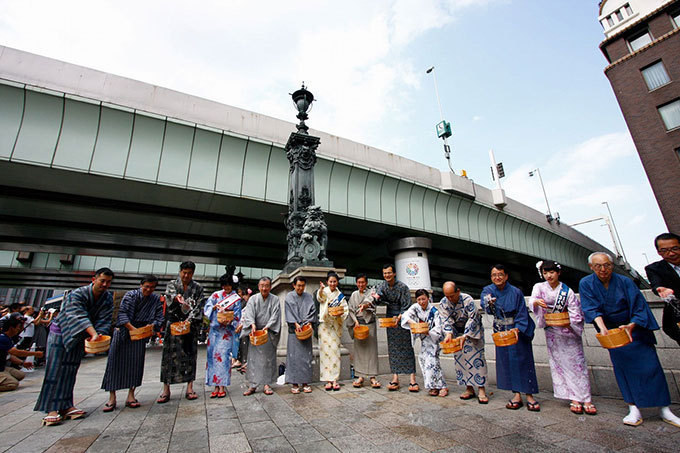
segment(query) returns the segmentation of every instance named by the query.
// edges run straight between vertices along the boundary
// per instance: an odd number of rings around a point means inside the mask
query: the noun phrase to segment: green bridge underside
[[[96,255],[139,259],[177,261],[190,258],[203,263],[233,264],[255,268],[280,269],[286,258],[286,232],[283,222],[286,211],[289,169],[284,149],[277,144],[131,109],[0,80],[0,208],[0,249]],[[591,250],[553,231],[481,203],[438,189],[439,180],[428,186],[343,161],[320,157],[315,170],[315,198],[326,214],[329,231],[329,256],[337,266],[347,268],[350,276],[362,271],[378,277],[382,263],[391,260],[386,243],[395,238],[414,235],[431,237],[434,246],[429,255],[434,287],[451,278],[473,293],[488,283],[489,265],[501,261],[511,266],[513,280],[526,288],[536,281],[535,260],[553,257],[571,269],[566,280],[573,282],[587,272],[586,259]]]

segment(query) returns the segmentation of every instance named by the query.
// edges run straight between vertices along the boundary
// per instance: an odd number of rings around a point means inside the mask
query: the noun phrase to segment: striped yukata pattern
[[[113,391],[141,386],[143,377],[146,346],[146,340],[131,341],[128,330],[124,327],[117,327],[114,332],[108,357],[107,364],[101,388],[107,391]]]
[[[46,372],[44,377],[40,394],[34,410],[47,412],[64,410],[73,407],[73,391],[75,384],[77,372],[85,353],[82,345],[76,346],[69,351],[65,349],[62,335],[51,331],[48,338]]]

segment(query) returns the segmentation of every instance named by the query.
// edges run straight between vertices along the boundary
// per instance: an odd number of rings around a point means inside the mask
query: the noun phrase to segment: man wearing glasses
[[[613,366],[616,379],[624,400],[629,406],[629,414],[622,419],[624,424],[634,426],[640,425],[643,421],[639,408],[661,407],[661,420],[680,428],[680,419],[670,411],[670,396],[666,379],[655,349],[656,340],[653,331],[659,328],[646,300],[630,278],[613,273],[613,260],[609,254],[602,252],[595,252],[588,257],[588,263],[594,273],[581,279],[579,286],[582,307],[586,322],[595,324],[596,329],[603,335],[608,334],[608,329],[621,328],[626,330],[632,339],[627,345],[608,350]]]
[[[662,325],[663,331],[680,345],[680,329],[677,324],[680,320],[680,303],[677,299],[680,295],[680,236],[672,233],[663,233],[655,238],[655,246],[662,259],[644,267],[654,293],[668,302],[663,309]]]

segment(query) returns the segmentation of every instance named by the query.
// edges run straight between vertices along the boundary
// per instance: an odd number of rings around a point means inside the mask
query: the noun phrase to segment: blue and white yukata
[[[95,300],[91,284],[79,288],[68,294],[64,299],[59,313],[52,323],[48,339],[46,368],[41,390],[37,401],[34,410],[48,412],[65,410],[74,407],[73,394],[77,372],[84,354],[84,342],[89,336],[85,330],[89,327],[93,327],[98,334],[109,335],[111,328],[113,309],[113,299],[110,292],[106,291]]]
[[[522,291],[507,282],[502,290],[494,284],[484,287],[481,294],[481,306],[488,313],[494,315],[494,332],[510,330],[516,327],[519,331],[519,339],[516,344],[502,347],[496,346],[496,358],[497,388],[528,394],[535,394],[539,392],[531,343],[534,336],[535,324],[530,317]],[[486,299],[487,294],[496,299],[493,309]]]
[[[473,299],[469,294],[460,293],[458,301],[454,304],[445,297],[441,299],[438,309],[438,315],[442,328],[443,334],[452,333],[453,337],[467,336],[461,351],[454,353],[456,373],[456,377],[459,385],[482,387],[486,385],[487,377],[487,367],[484,350],[485,343],[484,338],[484,333],[481,316]]]
[[[234,343],[238,344],[240,336],[234,332],[241,320],[241,299],[235,291],[228,293],[224,290],[220,290],[213,293],[207,301],[204,307],[204,315],[211,321],[206,354],[207,358],[205,377],[205,384],[209,386],[226,386],[230,384],[231,372],[231,359],[237,359],[233,354]],[[218,322],[217,315],[219,311],[233,311],[234,315],[233,320],[224,326]]]
[[[666,379],[655,349],[656,340],[653,331],[660,329],[646,301],[631,279],[613,273],[607,289],[594,273],[580,280],[579,288],[581,304],[586,322],[593,323],[596,317],[601,316],[607,329],[615,328],[632,322],[636,324],[632,332],[633,341],[625,346],[608,350],[613,365],[615,376],[625,402],[639,408],[668,406],[671,401]]]
[[[439,316],[437,316],[437,308],[429,301],[427,308],[423,309],[418,303],[414,303],[408,310],[403,313],[401,320],[401,327],[410,331],[410,322],[427,322],[429,325],[429,334],[411,334],[412,346],[419,338],[421,341],[421,350],[419,356],[419,362],[426,389],[441,389],[447,387],[442,371],[440,363],[440,347],[439,343],[443,338],[441,325]]]

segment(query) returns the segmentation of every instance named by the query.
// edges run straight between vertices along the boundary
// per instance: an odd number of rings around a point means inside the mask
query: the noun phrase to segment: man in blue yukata
[[[588,263],[594,273],[580,280],[579,289],[583,311],[586,322],[593,323],[600,334],[608,334],[608,329],[619,328],[627,330],[633,341],[627,345],[609,350],[617,382],[625,402],[629,404],[629,414],[622,419],[624,424],[634,426],[640,425],[643,421],[639,408],[661,407],[660,415],[663,421],[680,428],[680,419],[670,411],[670,396],[665,376],[655,349],[656,340],[653,331],[660,329],[645,299],[632,280],[613,272],[614,267],[612,257],[605,252],[595,252],[588,257]]]

